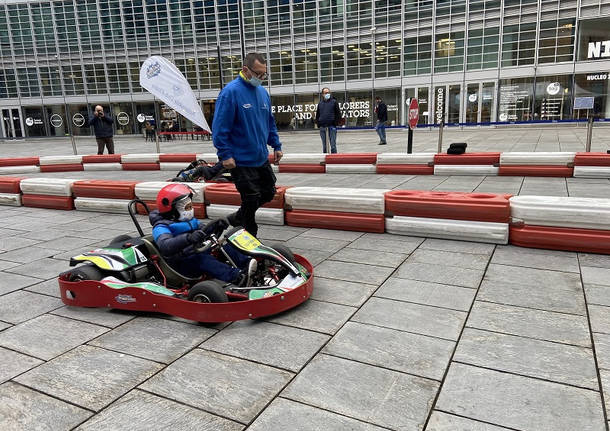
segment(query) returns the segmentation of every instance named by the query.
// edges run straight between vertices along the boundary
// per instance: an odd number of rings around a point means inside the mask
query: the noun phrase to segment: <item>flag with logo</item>
[[[163,57],[159,56],[152,56],[145,60],[140,69],[140,85],[182,115],[203,129],[211,133],[211,130],[204,116],[196,97],[187,80],[175,65]]]

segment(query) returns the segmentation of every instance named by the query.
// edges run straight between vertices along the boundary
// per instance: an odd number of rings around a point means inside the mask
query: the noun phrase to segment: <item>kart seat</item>
[[[194,284],[200,280],[199,278],[192,278],[182,275],[170,266],[161,255],[153,239],[152,235],[147,235],[141,238],[151,256],[154,255],[158,256],[158,264],[166,278],[168,286],[181,287],[186,282],[190,284]]]

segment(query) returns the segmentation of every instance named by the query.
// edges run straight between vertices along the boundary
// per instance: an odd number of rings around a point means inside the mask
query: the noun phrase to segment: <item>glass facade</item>
[[[116,118],[117,134],[142,134],[140,114],[163,122],[161,104],[139,86],[139,67],[149,55],[165,55],[181,70],[200,99],[208,121],[213,118],[214,101],[221,87],[237,75],[245,52],[260,51],[268,58],[269,78],[265,84],[270,93],[280,129],[314,128],[309,109],[317,104],[322,87],[329,86],[342,107],[346,127],[370,127],[374,124],[373,109],[375,95],[381,95],[388,106],[390,125],[406,125],[406,102],[413,96],[420,100],[420,125],[442,122],[451,124],[573,119],[587,114],[572,110],[574,97],[595,96],[594,116],[610,117],[607,80],[595,78],[610,73],[610,28],[610,0],[261,0],[5,0],[0,3],[0,108],[6,110],[0,133],[5,138],[17,132],[25,136],[90,135],[91,129],[74,125],[74,114],[88,115],[100,101]],[[192,123],[178,118],[174,127],[192,131]]]

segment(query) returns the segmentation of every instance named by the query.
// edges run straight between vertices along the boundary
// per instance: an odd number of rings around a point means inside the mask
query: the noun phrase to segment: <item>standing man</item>
[[[376,98],[376,105],[375,110],[377,117],[376,131],[380,139],[379,145],[386,145],[387,143],[386,139],[385,124],[388,120],[387,111],[387,107],[379,95]]]
[[[227,218],[232,225],[243,225],[248,232],[255,236],[259,230],[254,215],[260,206],[272,200],[276,191],[275,186],[276,178],[269,163],[267,144],[274,149],[274,158],[276,165],[283,155],[275,121],[271,111],[271,104],[269,94],[261,85],[267,77],[266,59],[260,53],[248,53],[239,76],[225,86],[216,102],[212,129],[213,133],[213,143],[217,150],[218,156],[225,168],[229,169],[242,199],[241,206],[238,211]]]
[[[319,128],[322,142],[323,153],[327,153],[326,142],[326,133],[328,129],[331,153],[337,153],[336,142],[337,126],[342,117],[339,105],[335,98],[331,96],[330,89],[326,87],[322,89],[322,98],[317,107],[315,120]]]
[[[89,119],[89,125],[94,128],[98,150],[97,154],[100,155],[104,153],[104,147],[108,148],[108,154],[114,154],[113,132],[114,119],[109,115],[105,115],[102,105],[97,105],[92,116]]]

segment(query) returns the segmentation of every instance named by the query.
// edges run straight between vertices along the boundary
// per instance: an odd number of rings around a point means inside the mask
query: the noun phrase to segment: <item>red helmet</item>
[[[172,183],[162,188],[159,192],[156,199],[157,208],[161,214],[168,213],[175,209],[176,202],[186,197],[192,197],[193,193],[193,190],[184,184]]]

